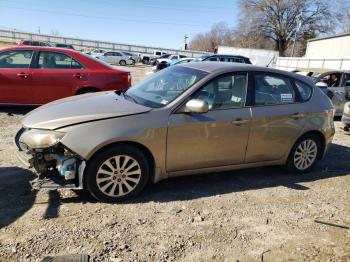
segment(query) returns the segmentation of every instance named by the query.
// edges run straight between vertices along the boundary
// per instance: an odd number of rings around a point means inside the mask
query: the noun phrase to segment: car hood
[[[152,109],[127,100],[112,91],[110,92],[102,92],[82,95],[60,99],[40,107],[32,111],[26,115],[22,122],[23,126],[27,128],[49,129],[54,130],[62,127],[86,122],[137,114],[148,112]]]

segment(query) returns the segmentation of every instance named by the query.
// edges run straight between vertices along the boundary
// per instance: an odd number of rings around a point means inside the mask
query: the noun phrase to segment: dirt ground
[[[292,175],[277,167],[265,168],[183,177],[166,180],[147,188],[141,196],[132,202],[114,205],[98,203],[88,196],[79,196],[71,191],[47,191],[31,192],[28,182],[35,177],[30,171],[23,168],[15,156],[15,149],[12,143],[13,137],[20,126],[20,121],[30,109],[12,108],[1,108],[0,116],[0,261],[40,261],[43,257],[51,255],[80,254],[88,254],[93,261],[310,261],[350,261],[350,136],[342,130],[340,121],[336,121],[336,133],[333,144],[324,160],[320,162],[312,173],[305,175]],[[136,66],[131,69],[134,84],[143,78],[149,67]]]

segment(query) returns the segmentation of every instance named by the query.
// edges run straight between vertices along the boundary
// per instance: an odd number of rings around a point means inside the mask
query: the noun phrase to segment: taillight
[[[127,84],[127,87],[130,87],[131,85],[131,76],[129,72],[128,73],[122,74],[122,77]]]
[[[131,85],[131,75],[132,74],[128,73],[128,81],[130,87]]]

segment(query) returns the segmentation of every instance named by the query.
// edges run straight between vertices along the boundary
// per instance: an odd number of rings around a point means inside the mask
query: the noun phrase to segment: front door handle
[[[73,76],[79,79],[81,79],[85,76],[79,73],[75,73],[77,74],[73,74]]]
[[[238,118],[236,119],[231,121],[231,123],[235,125],[240,126],[248,122],[250,120],[246,119]]]
[[[27,79],[29,76],[29,74],[21,72],[22,73],[18,73],[17,76],[21,78]]]

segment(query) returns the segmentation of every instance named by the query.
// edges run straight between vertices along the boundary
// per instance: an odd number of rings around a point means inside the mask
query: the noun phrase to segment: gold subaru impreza
[[[38,178],[31,183],[34,188],[65,188],[86,190],[99,201],[116,202],[134,197],[141,192],[149,181],[154,183],[169,177],[272,165],[286,166],[290,171],[297,173],[307,172],[313,168],[317,161],[323,157],[334,135],[334,109],[330,100],[306,77],[282,71],[248,65],[218,62],[200,62],[174,66],[161,71],[123,93],[109,92],[82,95],[59,100],[40,107],[28,114],[23,121],[23,128],[17,133],[15,141],[20,159],[38,172]]]

